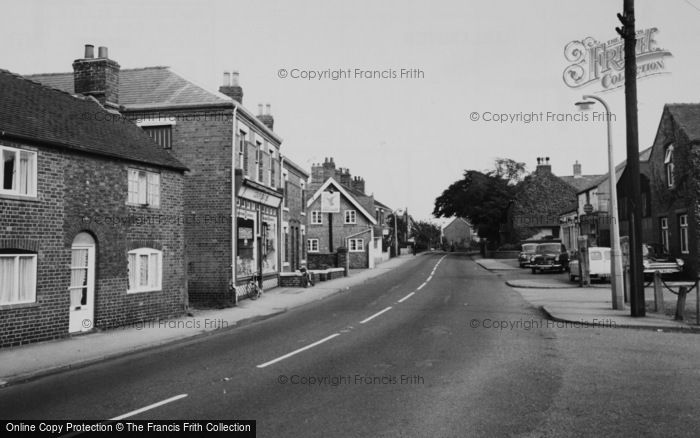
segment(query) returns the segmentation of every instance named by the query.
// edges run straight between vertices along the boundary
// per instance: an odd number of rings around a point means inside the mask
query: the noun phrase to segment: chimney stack
[[[84,58],[73,61],[74,79],[74,92],[77,94],[89,95],[94,97],[104,106],[118,107],[118,103],[120,66],[117,62],[108,58],[108,51],[107,47],[99,47],[98,52],[98,58],[94,58],[94,46],[86,43],[85,48]]]
[[[242,104],[243,96],[243,91],[239,84],[239,71],[234,71],[229,74],[228,72],[224,72],[224,80],[222,86],[219,87],[219,91],[224,94],[231,98],[238,103]]]
[[[538,163],[536,169],[536,173],[540,174],[545,173],[551,173],[551,166],[549,161],[549,157],[538,157],[537,160]]]
[[[263,113],[263,105],[259,103],[259,112],[258,119],[272,131],[274,124],[274,119],[271,113],[271,104],[267,103],[265,113]]]
[[[573,166],[573,174],[574,178],[581,178],[582,176],[582,168],[581,164],[577,160]]]

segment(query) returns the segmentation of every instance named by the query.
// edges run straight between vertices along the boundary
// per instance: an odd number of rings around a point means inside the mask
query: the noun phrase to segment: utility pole
[[[396,212],[393,212],[394,220],[394,230],[395,256],[398,256],[399,254],[398,232],[397,229],[398,227],[397,216]]]
[[[638,126],[636,77],[636,55],[635,51],[636,43],[634,0],[623,0],[623,14],[616,14],[623,26],[615,29],[624,40],[625,70],[626,132],[627,146],[627,177],[625,190],[628,204],[630,280],[630,299],[631,317],[645,317],[645,304],[642,260],[641,217],[641,199],[639,165]]]

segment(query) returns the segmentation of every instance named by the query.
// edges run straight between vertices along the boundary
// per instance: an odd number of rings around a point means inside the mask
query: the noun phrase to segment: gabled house
[[[0,228],[0,347],[10,346],[62,337],[75,333],[139,323],[184,314],[187,304],[184,256],[183,191],[185,166],[168,152],[157,146],[145,132],[94,97],[75,96],[26,79],[6,71],[0,71]]]
[[[645,241],[662,244],[672,257],[684,259],[687,274],[695,278],[700,274],[700,264],[698,260],[700,247],[700,104],[666,104],[663,109],[659,125],[648,162],[649,188],[651,195],[650,211]]]
[[[474,239],[475,235],[472,225],[466,219],[462,218],[456,217],[442,229],[443,243],[452,248],[463,249],[469,248],[473,239]]]
[[[257,116],[243,105],[243,88],[238,84],[238,72],[226,72],[219,92],[209,91],[187,79],[168,67],[153,67],[122,69],[101,47],[99,56],[94,58],[91,47],[87,45],[85,57],[74,61],[72,73],[43,74],[27,76],[35,81],[72,93],[91,95],[103,101],[105,105],[118,109],[125,118],[136,122],[162,148],[188,166],[183,193],[185,212],[185,239],[187,251],[187,282],[190,301],[197,306],[217,306],[230,304],[243,296],[245,285],[256,272],[262,272],[264,288],[277,286],[281,263],[281,215],[282,191],[280,153],[281,138],[273,131],[274,120],[268,106],[265,114],[260,104]]]
[[[315,191],[307,202],[307,215],[308,219],[307,236],[307,254],[309,269],[317,269],[325,267],[344,267],[343,254],[347,254],[349,269],[368,268],[373,268],[376,255],[375,234],[376,219],[355,196],[348,191],[341,183],[330,177]]]

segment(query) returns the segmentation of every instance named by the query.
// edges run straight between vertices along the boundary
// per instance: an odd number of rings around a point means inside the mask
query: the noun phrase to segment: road
[[[504,282],[504,276],[485,271],[465,255],[453,253],[420,256],[369,283],[361,284],[337,295],[248,326],[222,331],[207,337],[109,361],[0,390],[0,417],[16,419],[257,419],[258,436],[392,436],[613,436],[690,436],[700,425],[696,408],[700,370],[700,345],[694,335],[618,329],[559,327],[548,322]]]

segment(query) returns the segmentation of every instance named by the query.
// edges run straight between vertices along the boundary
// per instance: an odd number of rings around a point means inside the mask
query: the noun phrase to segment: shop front
[[[280,243],[279,229],[281,194],[262,186],[256,187],[250,181],[245,181],[237,197],[236,204],[236,274],[237,295],[242,296],[244,287],[237,287],[247,284],[255,273],[262,272],[263,280],[263,287],[267,289],[278,285],[278,275],[280,271]]]

